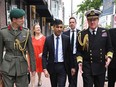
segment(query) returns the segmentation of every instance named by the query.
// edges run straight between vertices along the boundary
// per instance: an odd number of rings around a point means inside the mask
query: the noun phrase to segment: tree
[[[78,7],[77,14],[79,13],[83,13],[88,10],[92,8],[97,9],[99,9],[103,2],[103,0],[84,0],[82,3],[82,4],[76,6]]]
[[[82,23],[81,24],[83,30],[84,15],[85,11],[86,11],[92,8],[97,9],[99,9],[103,2],[103,0],[85,0],[81,3],[83,4],[77,5],[77,7],[78,9],[76,13],[78,14],[79,13],[83,14],[81,15],[82,19]]]

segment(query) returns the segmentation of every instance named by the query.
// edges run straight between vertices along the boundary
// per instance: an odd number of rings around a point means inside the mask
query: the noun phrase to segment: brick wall
[[[5,0],[0,0],[0,28],[6,26],[6,19],[5,6]]]

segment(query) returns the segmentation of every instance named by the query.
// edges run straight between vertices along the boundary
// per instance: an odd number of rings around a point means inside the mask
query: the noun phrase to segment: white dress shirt
[[[77,35],[77,31],[78,30],[74,29],[74,41],[73,50],[73,54],[76,54],[76,45]],[[73,35],[73,30],[71,28],[70,31],[70,41],[71,43],[72,33]]]
[[[89,28],[90,33],[93,34],[93,29]],[[96,36],[97,30],[98,28],[94,29],[94,33]]]
[[[59,39],[58,52],[58,62],[64,62],[63,55],[62,43],[62,39],[60,34]],[[54,33],[54,41],[55,51],[56,51],[56,39],[57,37]],[[57,52],[55,52],[53,52],[55,53]]]

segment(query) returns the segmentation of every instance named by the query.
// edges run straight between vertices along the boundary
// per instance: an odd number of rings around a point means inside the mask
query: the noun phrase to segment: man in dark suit
[[[83,79],[84,83],[84,87],[93,87],[94,84],[94,87],[104,87],[105,75],[106,68],[107,68],[112,58],[113,54],[111,40],[108,30],[104,28],[100,28],[98,25],[99,20],[99,16],[101,12],[98,10],[93,9],[88,11],[87,10],[86,15],[88,23],[88,29],[84,30],[81,31],[78,36],[78,49],[77,47],[78,52],[77,56],[77,60],[79,67],[79,71],[82,72]]]
[[[108,70],[108,87],[115,87],[116,75],[116,38],[115,40],[116,36],[116,28],[111,28],[113,29],[109,29],[109,31],[111,38],[113,49],[114,53],[113,58],[109,65]]]
[[[75,75],[71,76],[73,75],[68,75],[69,85],[69,87],[77,87],[77,79],[78,69],[76,59],[76,55],[77,51],[76,53],[77,49],[76,50],[77,46],[77,34],[79,31],[76,27],[76,25],[77,23],[75,18],[74,17],[70,17],[69,20],[69,28],[70,26],[69,30],[65,31],[63,34],[68,35],[70,38],[70,42],[71,50],[73,54],[71,58],[74,60],[75,66]]]
[[[74,66],[73,65],[71,57],[72,54],[70,50],[71,50],[70,47],[70,38],[67,36],[63,34],[62,35],[63,28],[63,24],[61,20],[57,19],[55,19],[53,23],[53,27],[54,33],[51,35],[47,37],[46,38],[43,51],[42,60],[43,65],[43,69],[45,76],[45,77],[49,77],[50,75],[51,86],[54,87],[65,87],[66,80],[66,76],[67,74],[71,74],[71,68],[73,69]],[[72,75],[74,74],[72,71]]]

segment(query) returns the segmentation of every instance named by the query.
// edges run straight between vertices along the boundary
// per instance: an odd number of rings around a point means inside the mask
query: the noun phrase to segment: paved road
[[[49,78],[45,78],[44,74],[42,72],[42,86],[40,87],[51,87],[50,83],[50,79]],[[82,78],[80,73],[78,73],[78,87],[83,87],[83,83]],[[32,85],[31,83],[29,87],[34,87],[38,87],[37,85],[38,81],[37,80],[38,78],[36,74],[35,81],[35,85],[33,86]],[[68,87],[68,80],[66,83],[66,87]],[[105,86],[103,87],[107,87],[107,82],[105,82]],[[33,78],[32,79],[33,81]],[[115,87],[116,87],[116,86],[115,85]]]

